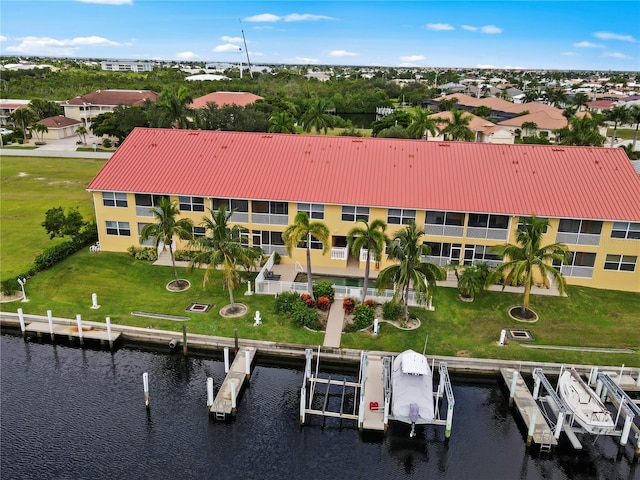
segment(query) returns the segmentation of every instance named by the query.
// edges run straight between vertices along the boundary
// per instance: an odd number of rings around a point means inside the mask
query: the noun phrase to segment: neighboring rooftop
[[[256,102],[258,100],[263,100],[263,97],[247,92],[233,92],[219,91],[210,93],[201,97],[196,98],[190,106],[190,108],[200,109],[206,107],[207,103],[214,103],[219,107],[227,105],[232,105],[234,104],[243,107]]]
[[[524,215],[535,214],[550,217],[630,221],[640,222],[640,180],[623,149],[590,147],[566,147],[388,139],[167,129],[135,128],[88,186],[89,190],[114,191],[330,204]]]
[[[57,115],[59,116],[54,116],[45,118],[37,122],[46,126],[50,129],[55,128],[62,128],[74,125],[81,125],[82,123],[81,121],[67,117],[62,115]]]
[[[158,97],[158,93],[148,90],[99,90],[85,95],[79,96],[62,103],[62,106],[69,105],[103,105],[116,106],[120,105],[133,106],[142,105],[145,100],[156,101]]]

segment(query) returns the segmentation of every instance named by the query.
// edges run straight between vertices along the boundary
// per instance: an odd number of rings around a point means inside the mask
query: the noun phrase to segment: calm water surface
[[[575,452],[563,443],[548,459],[526,453],[524,438],[526,433],[512,415],[497,381],[452,379],[456,402],[451,441],[445,444],[443,427],[419,427],[417,438],[408,439],[408,426],[392,426],[385,436],[360,434],[353,422],[322,421],[314,417],[302,429],[298,423],[299,391],[303,376],[303,365],[281,366],[257,362],[249,387],[239,401],[237,419],[225,423],[210,420],[206,410],[206,377],[213,376],[216,389],[224,379],[224,364],[219,360],[120,348],[116,353],[23,341],[20,337],[4,334],[0,336],[1,370],[1,451],[0,479],[269,479],[292,478],[321,479],[585,479],[640,479],[640,466],[632,461],[633,451],[630,445],[620,453],[612,438],[584,439],[584,452]],[[148,413],[144,406],[141,376],[144,371],[149,372],[151,408]]]

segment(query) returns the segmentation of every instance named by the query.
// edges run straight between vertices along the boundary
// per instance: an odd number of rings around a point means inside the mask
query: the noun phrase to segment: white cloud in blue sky
[[[640,70],[640,21],[640,2],[623,0],[575,2],[523,1],[502,0],[498,4],[482,0],[436,1],[383,0],[366,2],[353,0],[257,1],[142,0],[6,1],[2,3],[0,55],[69,56],[82,58],[163,59],[206,61],[237,61],[239,51],[244,52],[243,30],[252,56],[259,56],[262,63],[290,63],[399,66],[403,65],[469,67],[480,65],[503,68],[519,64],[523,68]]]

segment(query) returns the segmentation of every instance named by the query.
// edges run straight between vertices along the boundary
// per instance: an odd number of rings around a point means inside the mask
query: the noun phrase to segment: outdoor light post
[[[22,291],[23,297],[21,301],[24,302],[28,302],[28,300],[26,297],[25,290],[24,286],[27,280],[25,279],[27,278],[21,278],[23,279],[18,278],[17,281],[21,287]]]

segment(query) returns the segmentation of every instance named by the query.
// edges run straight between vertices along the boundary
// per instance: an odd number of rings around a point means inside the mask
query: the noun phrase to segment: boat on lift
[[[393,362],[391,376],[392,390],[391,419],[410,424],[411,428],[410,437],[415,436],[415,425],[433,423],[434,417],[434,401],[432,372],[426,357],[412,350],[407,350],[397,355]]]
[[[587,432],[591,434],[605,434],[610,432],[615,429],[615,423],[610,412],[595,393],[583,380],[574,368],[563,372],[558,381],[558,389],[561,397],[573,414],[573,418]]]

